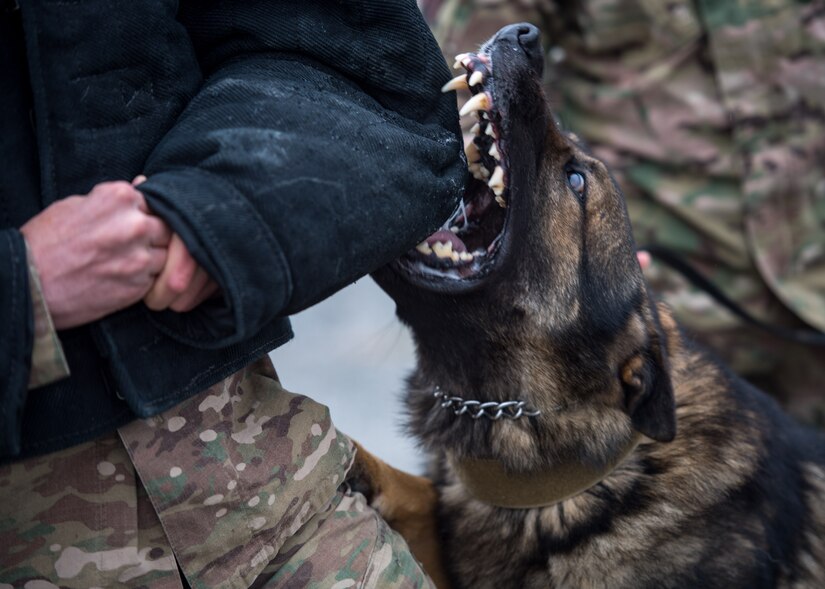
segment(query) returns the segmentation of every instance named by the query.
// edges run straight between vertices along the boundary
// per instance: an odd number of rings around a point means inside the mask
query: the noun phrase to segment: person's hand
[[[173,234],[169,244],[168,255],[165,266],[144,298],[145,304],[151,309],[157,311],[168,309],[178,312],[183,312],[192,310],[205,300],[216,294],[219,290],[218,286],[201,266],[191,256],[183,241],[177,234]]]
[[[165,222],[150,213],[142,194],[126,181],[98,183],[87,196],[72,196],[59,200],[28,221],[20,230],[27,242],[40,279],[44,297],[56,328],[63,329],[85,324],[127,307],[141,300],[151,289],[156,277],[164,268],[167,258],[167,250],[172,234]]]
[[[162,270],[143,300],[150,309],[157,311],[163,310],[168,308],[177,312],[184,312],[192,310],[205,300],[218,293],[219,287],[206,272],[194,259],[179,236],[173,233],[169,244],[167,260]],[[140,175],[133,180],[132,185],[136,186],[146,180],[146,176]]]

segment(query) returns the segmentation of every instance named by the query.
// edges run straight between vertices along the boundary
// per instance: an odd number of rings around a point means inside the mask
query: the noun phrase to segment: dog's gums
[[[472,130],[473,139],[465,148],[471,174],[464,196],[457,209],[439,230],[422,242],[399,262],[410,272],[438,279],[465,279],[483,274],[498,253],[507,220],[507,158],[502,143],[501,114],[496,107],[492,58],[487,53],[464,53],[456,57],[455,68],[465,68],[466,72],[446,84],[441,91],[448,92],[459,89],[469,89],[473,94],[460,111],[461,116],[475,113],[478,119]]]

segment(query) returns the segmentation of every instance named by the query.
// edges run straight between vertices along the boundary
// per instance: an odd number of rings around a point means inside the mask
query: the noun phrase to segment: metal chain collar
[[[500,402],[491,401],[483,402],[476,400],[466,400],[461,397],[451,396],[441,390],[439,386],[435,386],[433,394],[442,408],[452,409],[455,416],[468,415],[473,419],[479,419],[483,417],[496,421],[505,418],[513,420],[523,417],[535,417],[540,415],[540,411],[528,408],[525,402],[520,400],[515,400]]]

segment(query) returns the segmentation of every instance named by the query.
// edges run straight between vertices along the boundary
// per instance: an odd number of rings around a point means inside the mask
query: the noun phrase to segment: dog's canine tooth
[[[423,254],[428,255],[432,253],[432,250],[429,244],[425,241],[426,242],[422,242],[416,246],[417,251],[418,251]]]
[[[488,152],[488,154],[498,161],[501,159],[498,149],[495,143],[493,143],[490,148]]]
[[[493,191],[496,196],[500,196],[504,190],[504,175],[503,168],[497,165],[488,183],[488,185]]]
[[[467,82],[466,75],[462,74],[452,79],[448,82],[441,88],[441,92],[445,93],[456,90],[463,89],[469,89]]]
[[[484,111],[490,108],[490,98],[486,93],[482,92],[475,95],[467,101],[461,109],[458,115],[463,116],[474,111]]]
[[[480,161],[480,153],[476,144],[471,140],[465,147],[465,152],[468,162],[473,163]]]
[[[485,130],[485,133],[490,136],[493,137],[494,137],[494,129],[492,124],[488,124]]]
[[[481,71],[474,71],[469,79],[469,85],[470,87],[474,86],[483,82],[483,75]]]
[[[475,135],[480,135],[480,124],[477,122],[471,127],[470,132]]]
[[[498,195],[495,198],[496,203],[502,208],[506,208],[506,202],[502,196]]]

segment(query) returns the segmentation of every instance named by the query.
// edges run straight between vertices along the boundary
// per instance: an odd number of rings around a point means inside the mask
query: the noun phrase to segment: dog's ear
[[[656,316],[651,318],[650,331],[647,350],[631,357],[622,367],[620,375],[624,390],[626,407],[634,429],[652,439],[662,442],[672,441],[676,434],[675,401],[669,370],[669,362],[661,331]]]

